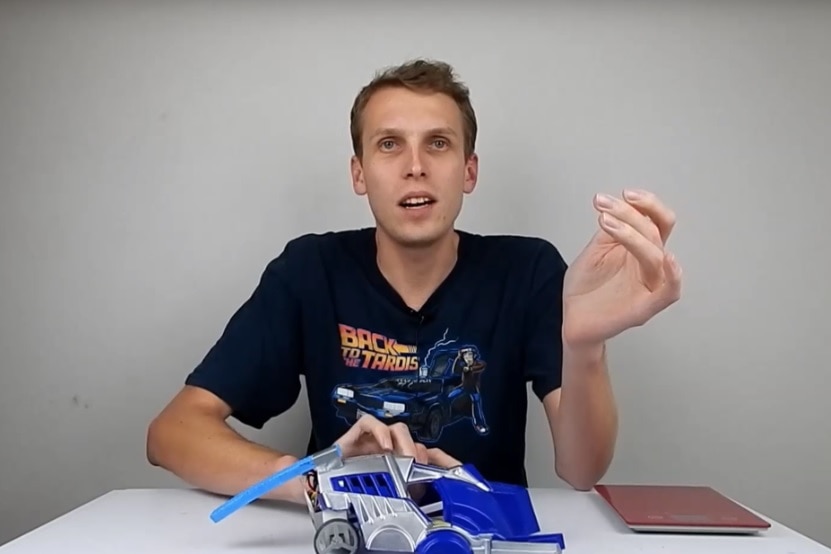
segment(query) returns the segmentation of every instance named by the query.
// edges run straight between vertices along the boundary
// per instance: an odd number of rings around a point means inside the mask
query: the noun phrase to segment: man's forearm
[[[173,413],[166,413],[152,423],[148,431],[147,446],[147,457],[152,464],[163,467],[194,487],[220,494],[232,496],[279,470],[288,466],[298,459],[294,456],[283,454],[247,440],[225,423],[207,414],[189,414],[186,418]],[[276,489],[263,497],[294,502],[303,502],[303,487],[301,482],[295,479]]]
[[[563,381],[561,389],[557,422],[555,450],[557,474],[574,487],[581,490],[588,490],[597,483],[607,470],[613,457],[618,427],[617,409],[608,373],[605,344],[594,347],[575,350],[565,346],[563,352]]]

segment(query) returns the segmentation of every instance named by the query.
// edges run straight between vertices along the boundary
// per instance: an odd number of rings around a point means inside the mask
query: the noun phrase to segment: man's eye
[[[380,145],[382,149],[389,149],[393,148],[395,144],[393,140],[383,140],[385,141],[381,141]]]
[[[447,142],[443,139],[436,139],[433,143],[435,147],[440,148],[444,148],[447,146]]]

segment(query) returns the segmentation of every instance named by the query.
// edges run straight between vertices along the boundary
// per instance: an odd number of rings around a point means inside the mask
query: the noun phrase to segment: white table
[[[305,507],[260,501],[245,507],[219,523],[213,523],[209,518],[210,512],[225,500],[221,497],[189,489],[132,489],[112,491],[0,547],[0,554],[39,554],[48,553],[121,554],[144,553],[158,554],[215,553],[276,554],[312,554],[313,529]],[[580,492],[567,489],[530,489],[542,532],[564,532],[567,554],[620,554],[658,552],[665,554],[721,553],[748,554],[831,554],[831,550],[776,522],[767,533],[757,536],[701,536],[658,534],[637,534],[628,530],[595,492]]]

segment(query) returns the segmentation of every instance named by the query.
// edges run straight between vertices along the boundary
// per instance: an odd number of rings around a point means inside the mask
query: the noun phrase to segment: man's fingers
[[[623,221],[658,247],[663,247],[663,240],[658,226],[646,215],[642,213],[632,205],[623,200],[607,195],[599,194],[595,196],[594,204],[597,210],[602,213],[607,213],[613,216],[617,219]]]
[[[445,468],[450,468],[462,465],[460,461],[454,458],[438,448],[427,449],[427,455],[428,463]]]
[[[341,438],[336,441],[341,447],[344,455],[348,457],[362,454],[373,453],[380,451],[393,451],[393,443],[389,428],[377,419],[368,415],[364,415],[359,418]],[[370,444],[366,443],[365,437],[370,437]]]
[[[681,288],[682,270],[677,260],[673,254],[667,253],[663,260],[664,276],[664,281],[661,286],[646,297],[646,301],[636,310],[638,311],[636,322],[639,324],[644,324],[657,314],[661,312],[680,299],[681,295]]]
[[[372,416],[363,415],[356,422],[341,438],[336,441],[342,448],[344,455],[348,457],[358,455],[391,452],[400,455],[413,457],[417,462],[425,464],[429,463],[446,467],[461,465],[458,461],[437,449],[428,449],[422,444],[414,441],[408,427],[404,423],[399,423],[389,426]]]
[[[416,459],[417,462],[423,464],[429,464],[429,456],[427,448],[421,443],[416,443],[415,447],[417,452]]]
[[[627,223],[604,211],[599,218],[599,223],[603,229],[622,244],[638,260],[642,277],[647,288],[653,291],[663,284],[663,269],[664,255],[661,249]]]
[[[625,200],[643,214],[651,219],[658,228],[663,243],[666,244],[667,241],[676,224],[676,214],[667,206],[654,194],[648,191],[639,189],[635,190],[628,189],[623,192],[623,196]]]
[[[338,439],[334,442],[339,445],[344,455],[349,456],[355,455],[356,446],[364,432],[360,425],[360,422],[356,422]]]
[[[658,296],[658,311],[661,311],[679,300],[681,295],[682,269],[675,256],[668,252],[664,258],[663,265],[665,278],[663,287]]]
[[[396,423],[389,427],[393,442],[394,450],[396,454],[417,458],[417,450],[415,442],[412,438],[408,427],[402,423]]]
[[[374,439],[380,449],[384,451],[392,451],[394,448],[394,442],[389,428],[384,424],[372,416],[363,416],[358,421],[365,433],[370,434]]]

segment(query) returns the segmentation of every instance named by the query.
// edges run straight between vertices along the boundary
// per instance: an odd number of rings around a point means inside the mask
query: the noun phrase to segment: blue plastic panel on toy
[[[386,497],[398,497],[391,475],[385,472],[378,472],[374,473],[367,473],[339,476],[330,478],[333,490],[340,492],[345,492],[363,494]]]
[[[443,516],[444,520],[473,534],[493,534],[494,538],[508,541],[554,543],[558,543],[561,549],[565,548],[562,534],[539,534],[540,528],[527,489],[520,486],[495,482],[488,482],[493,492],[488,492],[466,482],[442,477],[432,484],[443,502]],[[484,480],[473,466],[465,465],[466,469],[478,478]]]

